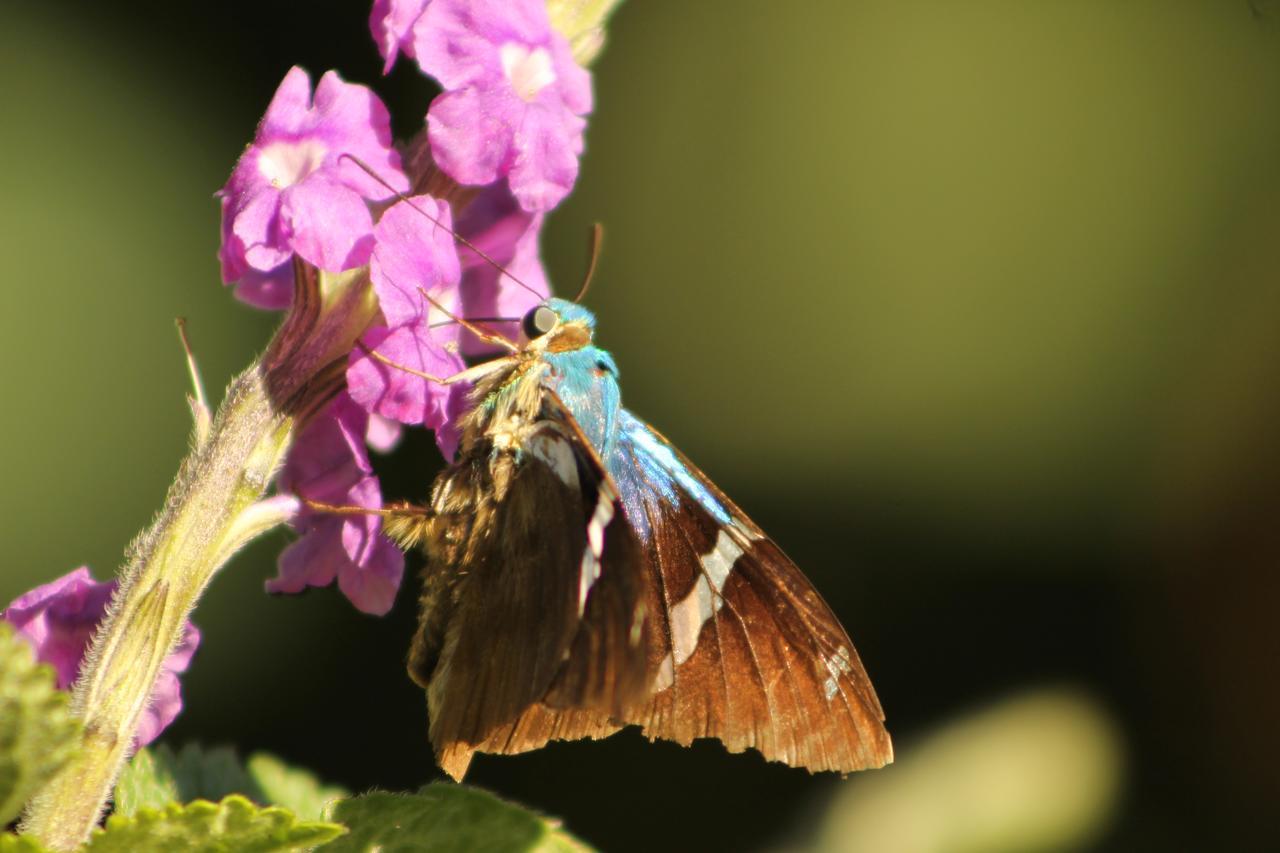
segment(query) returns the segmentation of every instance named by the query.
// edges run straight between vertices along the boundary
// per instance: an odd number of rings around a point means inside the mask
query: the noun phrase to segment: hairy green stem
[[[257,362],[233,381],[205,440],[198,440],[183,464],[158,517],[129,547],[117,590],[73,690],[72,711],[84,721],[84,738],[79,754],[54,777],[29,806],[21,829],[54,850],[72,850],[85,841],[101,816],[132,743],[165,658],[182,638],[186,619],[217,569],[242,545],[283,519],[283,515],[263,511],[258,503],[283,458],[292,436],[292,419],[275,411],[269,399]]]

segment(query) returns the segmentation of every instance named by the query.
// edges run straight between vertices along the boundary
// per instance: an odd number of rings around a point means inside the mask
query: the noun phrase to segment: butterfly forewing
[[[646,696],[651,679],[642,648],[652,641],[644,616],[640,545],[623,518],[616,491],[598,460],[552,397],[542,418],[521,431],[518,455],[483,446],[442,473],[433,491],[434,526],[418,637],[411,652],[410,672],[427,688],[431,738],[442,768],[459,778],[475,752],[521,752],[541,746],[550,739],[602,736],[618,728],[608,718]],[[574,709],[574,713],[556,714],[554,708]]]
[[[699,737],[717,737],[733,752],[753,747],[769,759],[815,770],[850,771],[887,764],[893,756],[880,705],[850,640],[823,599],[790,559],[692,464],[651,428],[624,411],[621,417],[621,439],[609,465],[622,494],[623,505],[647,552],[651,606],[659,607],[662,651],[653,698],[627,713],[625,721],[640,724],[647,735],[687,744]]]

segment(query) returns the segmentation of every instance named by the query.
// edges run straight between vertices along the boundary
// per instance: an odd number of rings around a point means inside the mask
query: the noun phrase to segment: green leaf
[[[170,804],[162,810],[142,808],[133,816],[115,815],[108,819],[105,829],[96,831],[82,850],[86,853],[162,853],[179,850],[189,853],[266,853],[301,850],[328,842],[343,833],[343,828],[334,824],[300,821],[289,811],[280,807],[259,808],[241,796],[231,796],[218,803],[200,800],[186,805]]]
[[[189,743],[176,752],[164,743],[152,751],[156,777],[159,783],[173,792],[167,802],[187,803],[197,799],[217,801],[232,794],[239,794],[257,803],[268,803],[267,799],[257,784],[245,769],[234,749],[227,747],[205,748],[195,743]]]
[[[115,795],[115,813],[131,816],[141,808],[159,809],[170,803],[180,803],[200,799],[215,801],[231,794],[239,794],[257,803],[285,807],[303,820],[323,820],[334,802],[350,795],[341,787],[324,785],[309,771],[289,766],[277,757],[264,753],[256,753],[243,765],[232,749],[224,747],[205,749],[189,743],[176,753],[167,746],[140,750],[126,766],[117,784]]]
[[[150,749],[141,748],[124,767],[116,784],[114,796],[114,813],[125,816],[132,816],[141,808],[162,809],[165,805],[180,800],[177,784],[167,767],[158,761]]]
[[[309,820],[321,820],[329,818],[334,802],[350,796],[349,792],[338,786],[325,786],[309,771],[287,765],[278,758],[266,753],[256,753],[247,761],[247,770],[268,803],[288,808],[301,818]]]
[[[0,853],[51,853],[29,835],[0,834]]]
[[[373,793],[340,802],[335,809],[334,818],[347,826],[351,833],[326,846],[323,853],[416,853],[421,850],[437,853],[583,853],[591,849],[558,828],[558,824],[516,805],[505,802],[486,792],[450,784],[434,784],[415,794]]]
[[[0,620],[0,826],[9,823],[48,778],[66,763],[79,745],[79,723],[72,718],[68,710],[69,698],[65,692],[57,690],[52,669],[36,663],[30,646],[15,635],[10,625]]]

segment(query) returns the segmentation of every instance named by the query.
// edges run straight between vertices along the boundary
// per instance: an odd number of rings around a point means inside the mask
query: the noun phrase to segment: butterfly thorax
[[[550,391],[564,402],[599,455],[607,458],[613,447],[620,396],[617,381],[617,366],[609,353],[593,345],[594,316],[580,305],[550,298],[544,305],[558,321],[548,332],[526,341],[518,352],[494,362],[496,370],[483,376],[472,390],[469,410],[460,421],[459,459],[488,457],[492,463],[494,454],[512,453],[515,464],[521,461],[529,434],[544,418],[545,392]]]

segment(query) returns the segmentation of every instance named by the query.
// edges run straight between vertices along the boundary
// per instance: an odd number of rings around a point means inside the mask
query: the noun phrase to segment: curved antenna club
[[[579,304],[587,292],[596,271],[601,250],[604,230],[602,224],[598,222],[593,224],[590,237],[588,265],[582,285],[572,301]]]
[[[540,300],[544,298],[542,294],[513,274],[470,241],[451,228],[443,224],[438,218],[419,207],[413,200],[394,188],[371,167],[358,158],[348,153],[344,153],[338,158],[349,160],[395,196],[398,200],[407,204],[437,226],[448,232],[457,241],[472,251],[492,267],[535,296]]]

